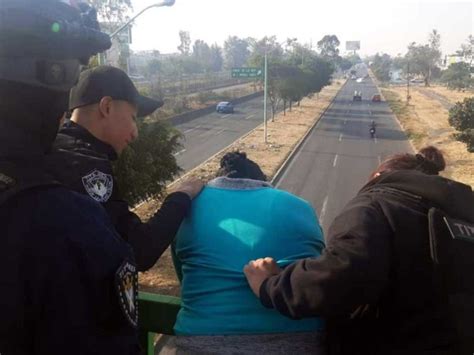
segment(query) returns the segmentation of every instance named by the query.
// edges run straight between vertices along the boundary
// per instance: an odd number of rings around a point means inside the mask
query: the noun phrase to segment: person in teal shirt
[[[268,344],[264,337],[273,335],[278,341],[271,343],[282,351],[286,345],[277,344],[282,340],[295,351],[295,337],[303,344],[320,340],[314,335],[324,329],[324,323],[319,317],[302,320],[292,320],[271,309],[264,308],[254,296],[242,271],[248,261],[270,255],[283,267],[299,259],[319,257],[324,246],[323,234],[315,212],[308,202],[289,193],[272,187],[258,165],[241,152],[231,152],[222,157],[218,178],[210,181],[193,203],[189,217],[184,220],[177,234],[174,247],[175,265],[182,284],[182,305],[175,325],[176,341],[197,346],[206,344],[208,340],[216,347],[216,336],[224,339],[219,346],[231,346],[233,339],[237,341],[239,352],[245,353],[244,346],[252,343],[252,351],[258,350],[258,338]],[[260,348],[261,351],[271,352],[269,348]],[[252,341],[246,341],[246,336],[252,336]]]

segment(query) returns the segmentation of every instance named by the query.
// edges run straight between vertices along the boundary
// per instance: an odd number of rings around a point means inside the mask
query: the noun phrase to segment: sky
[[[410,42],[426,43],[431,29],[437,29],[441,35],[441,48],[444,54],[453,54],[474,30],[474,1],[458,1],[452,0],[436,1],[398,0],[258,0],[177,0],[173,7],[151,8],[136,19],[133,30],[132,50],[158,50],[162,53],[170,53],[177,52],[180,30],[189,31],[192,42],[200,38],[209,44],[216,43],[222,46],[225,40],[230,36],[261,38],[266,35],[276,35],[280,43],[289,38],[297,38],[299,42],[316,47],[316,43],[326,34],[336,34],[341,43],[340,52],[345,53],[345,41],[361,40],[360,55],[364,56],[382,52],[393,55],[404,54]],[[132,0],[134,14],[159,0]]]

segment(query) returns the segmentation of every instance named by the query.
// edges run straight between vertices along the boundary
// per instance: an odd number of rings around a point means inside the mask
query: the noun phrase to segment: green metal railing
[[[139,292],[139,334],[140,342],[147,355],[154,355],[154,338],[156,334],[174,335],[173,327],[176,321],[177,314],[180,308],[180,298],[143,292]]]

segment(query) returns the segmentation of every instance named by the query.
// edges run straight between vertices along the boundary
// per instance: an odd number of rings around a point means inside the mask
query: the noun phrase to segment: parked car
[[[353,97],[353,101],[362,101],[362,93],[359,91],[355,91]]]
[[[374,94],[372,98],[372,102],[381,102],[381,95],[379,94]]]
[[[216,107],[216,112],[221,113],[234,113],[234,105],[230,102],[219,102]]]

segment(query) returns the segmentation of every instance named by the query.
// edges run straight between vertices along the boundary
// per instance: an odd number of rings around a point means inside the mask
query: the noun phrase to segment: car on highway
[[[361,91],[355,91],[353,97],[353,101],[362,101],[362,95]]]
[[[381,102],[381,95],[379,94],[374,94],[372,98],[372,102]]]
[[[355,81],[358,83],[362,83],[363,82],[363,78],[359,78]]]
[[[216,112],[221,113],[234,113],[234,106],[231,102],[227,102],[223,101],[225,102],[219,102],[216,107]]]
[[[351,78],[351,80],[355,80],[358,78],[354,75],[352,75]]]

